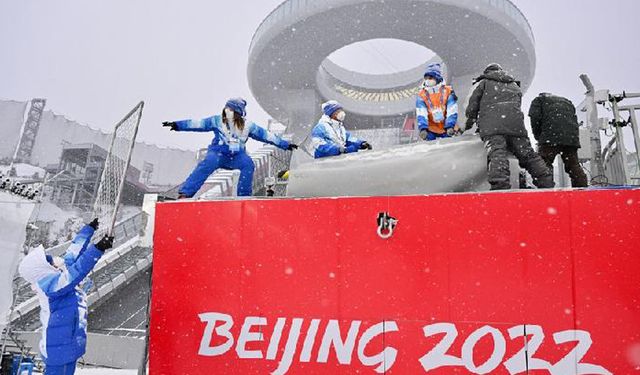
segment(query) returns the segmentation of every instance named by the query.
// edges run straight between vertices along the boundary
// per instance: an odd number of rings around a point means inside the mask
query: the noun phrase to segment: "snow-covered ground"
[[[138,370],[130,369],[120,370],[120,369],[94,368],[88,369],[77,369],[76,375],[136,375]]]
[[[18,163],[13,165],[15,166],[17,177],[27,177],[31,178],[37,173],[41,179],[45,174],[45,170],[41,168],[27,164]],[[9,170],[10,170],[10,166],[4,165],[0,165],[0,172],[5,173],[3,174],[8,174]]]

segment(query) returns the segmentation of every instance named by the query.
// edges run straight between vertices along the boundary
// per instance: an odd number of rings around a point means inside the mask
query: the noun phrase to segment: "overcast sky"
[[[110,129],[116,121],[141,99],[147,102],[139,139],[148,142],[193,149],[206,146],[210,138],[199,134],[171,134],[159,126],[163,120],[199,117],[219,113],[227,97],[244,96],[249,100],[249,118],[264,125],[268,117],[251,95],[246,78],[247,53],[251,38],[258,25],[282,0],[221,1],[207,0],[162,1],[158,0],[0,0],[0,99],[28,100],[34,97],[48,98],[47,107],[57,113],[97,128]],[[537,92],[546,91],[566,96],[579,103],[585,90],[577,77],[581,73],[588,73],[596,87],[640,92],[640,52],[637,23],[640,16],[640,0],[513,0],[529,20],[536,38],[537,72],[524,104],[525,110]],[[380,43],[374,46],[355,48],[337,57],[345,65],[368,63],[362,70],[372,72],[413,66],[429,52],[397,43]],[[394,61],[385,55],[397,55],[398,50],[407,55],[407,61]]]

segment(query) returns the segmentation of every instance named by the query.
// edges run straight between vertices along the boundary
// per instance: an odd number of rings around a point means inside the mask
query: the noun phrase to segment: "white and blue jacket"
[[[323,115],[316,126],[312,129],[312,145],[314,152],[314,157],[317,158],[340,155],[342,153],[350,153],[357,152],[364,141],[356,138],[350,134],[340,122],[332,119],[328,115]]]
[[[206,132],[214,132],[214,137],[209,147],[209,150],[216,151],[226,155],[231,155],[243,152],[246,152],[246,143],[249,137],[259,141],[273,145],[282,149],[287,149],[289,146],[289,142],[279,137],[256,124],[247,120],[243,131],[238,130],[234,125],[229,126],[223,122],[221,114],[199,120],[182,120],[176,122],[176,131]]]
[[[32,251],[20,263],[19,272],[22,277],[31,283],[36,292],[40,302],[40,318],[42,325],[42,338],[40,342],[40,351],[47,365],[58,366],[74,362],[84,354],[86,349],[87,311],[86,292],[81,288],[81,283],[93,268],[103,254],[90,241],[95,229],[87,225],[77,234],[72,243],[63,257],[66,266],[64,270],[57,269],[47,262],[43,247]]]

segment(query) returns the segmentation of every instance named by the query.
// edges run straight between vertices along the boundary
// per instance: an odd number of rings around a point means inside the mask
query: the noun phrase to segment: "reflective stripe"
[[[417,108],[416,110],[417,116],[421,116],[427,119],[429,114],[427,109],[425,108]]]

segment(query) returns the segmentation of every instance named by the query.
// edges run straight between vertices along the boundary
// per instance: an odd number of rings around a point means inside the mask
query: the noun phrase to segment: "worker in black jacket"
[[[529,112],[533,134],[538,143],[538,152],[552,171],[555,157],[560,154],[566,171],[570,176],[573,187],[588,187],[587,177],[579,162],[577,151],[580,147],[579,132],[579,124],[577,119],[575,106],[569,99],[547,93],[541,93],[531,104]]]
[[[465,130],[470,129],[474,124],[478,125],[478,130],[487,150],[488,156],[488,178],[492,190],[502,190],[511,188],[508,154],[513,153],[521,165],[532,175],[534,184],[539,188],[552,188],[554,185],[552,173],[543,160],[532,148],[524,123],[524,115],[521,109],[522,92],[518,82],[511,76],[504,71],[500,65],[495,63],[489,65],[481,76],[476,79],[476,85],[466,110],[467,121]]]

